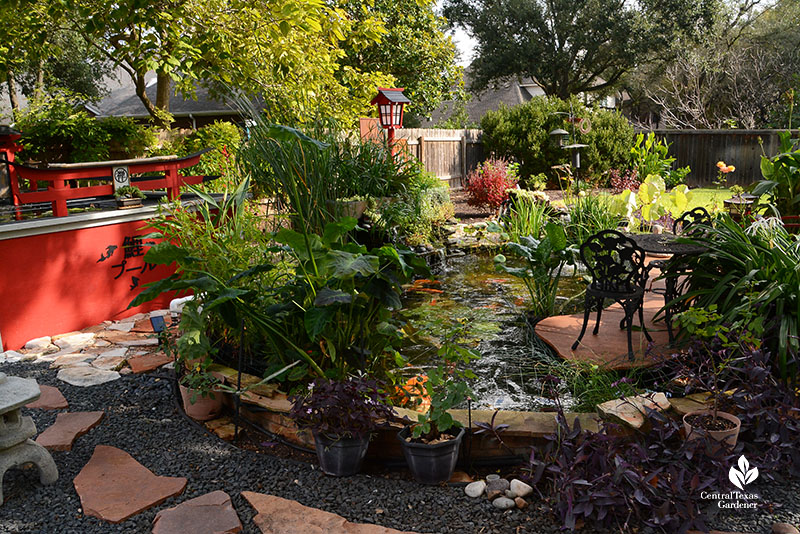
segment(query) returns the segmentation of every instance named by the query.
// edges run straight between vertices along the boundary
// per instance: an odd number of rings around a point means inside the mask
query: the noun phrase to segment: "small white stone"
[[[533,492],[533,488],[529,485],[517,479],[512,479],[510,486],[510,491],[514,492],[518,497],[525,497]]]
[[[51,345],[52,341],[49,336],[45,336],[30,340],[25,344],[24,348],[28,350],[43,352]]]
[[[516,507],[515,501],[506,497],[498,497],[491,503],[497,508],[503,510],[507,510]]]
[[[465,494],[470,497],[475,498],[480,497],[484,492],[486,488],[486,483],[481,480],[468,484],[465,488]]]

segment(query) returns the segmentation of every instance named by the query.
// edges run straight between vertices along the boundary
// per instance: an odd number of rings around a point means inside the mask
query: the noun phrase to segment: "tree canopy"
[[[695,36],[711,19],[715,0],[641,0],[637,2],[622,0],[445,0],[445,14],[454,25],[461,26],[478,41],[476,57],[471,65],[474,89],[482,89],[496,80],[511,77],[531,77],[542,87],[546,94],[566,98],[571,94],[608,89],[618,83],[621,77],[637,65],[660,54],[670,54],[673,41],[679,36]]]

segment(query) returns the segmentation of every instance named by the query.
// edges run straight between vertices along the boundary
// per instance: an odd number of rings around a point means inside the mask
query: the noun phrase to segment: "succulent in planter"
[[[415,381],[419,393],[414,400],[430,402],[427,412],[417,414],[418,421],[404,428],[398,435],[406,460],[413,475],[418,482],[426,484],[437,484],[449,480],[455,467],[464,430],[461,423],[453,418],[449,411],[466,403],[472,394],[466,381],[477,377],[470,369],[460,369],[459,364],[467,364],[480,356],[474,351],[458,343],[464,338],[467,320],[462,318],[460,326],[453,328],[438,350],[438,355],[442,363],[427,373],[426,379]]]
[[[332,380],[325,378],[318,378],[313,381],[307,394],[293,395],[289,400],[294,403],[290,415],[300,429],[311,430],[315,439],[317,455],[323,470],[326,474],[337,476],[349,476],[359,471],[368,447],[371,434],[378,428],[379,422],[392,419],[394,414],[388,403],[388,398],[377,381],[363,377],[351,377],[341,380]]]

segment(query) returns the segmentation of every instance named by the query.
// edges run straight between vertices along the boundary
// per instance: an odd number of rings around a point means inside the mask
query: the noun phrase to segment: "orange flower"
[[[395,388],[395,393],[393,401],[396,405],[403,407],[407,406],[417,411],[426,412],[429,410],[431,400],[429,396],[425,394],[424,384],[429,379],[425,374],[409,378],[404,385]]]
[[[716,165],[719,169],[721,169],[726,166],[725,162],[723,161],[718,161]]]

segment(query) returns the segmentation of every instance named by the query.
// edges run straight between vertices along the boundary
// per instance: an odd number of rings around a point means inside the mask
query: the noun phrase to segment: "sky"
[[[471,62],[476,41],[465,33],[464,29],[457,28],[453,31],[449,32],[460,53],[460,57],[458,61],[459,65],[466,66]]]

